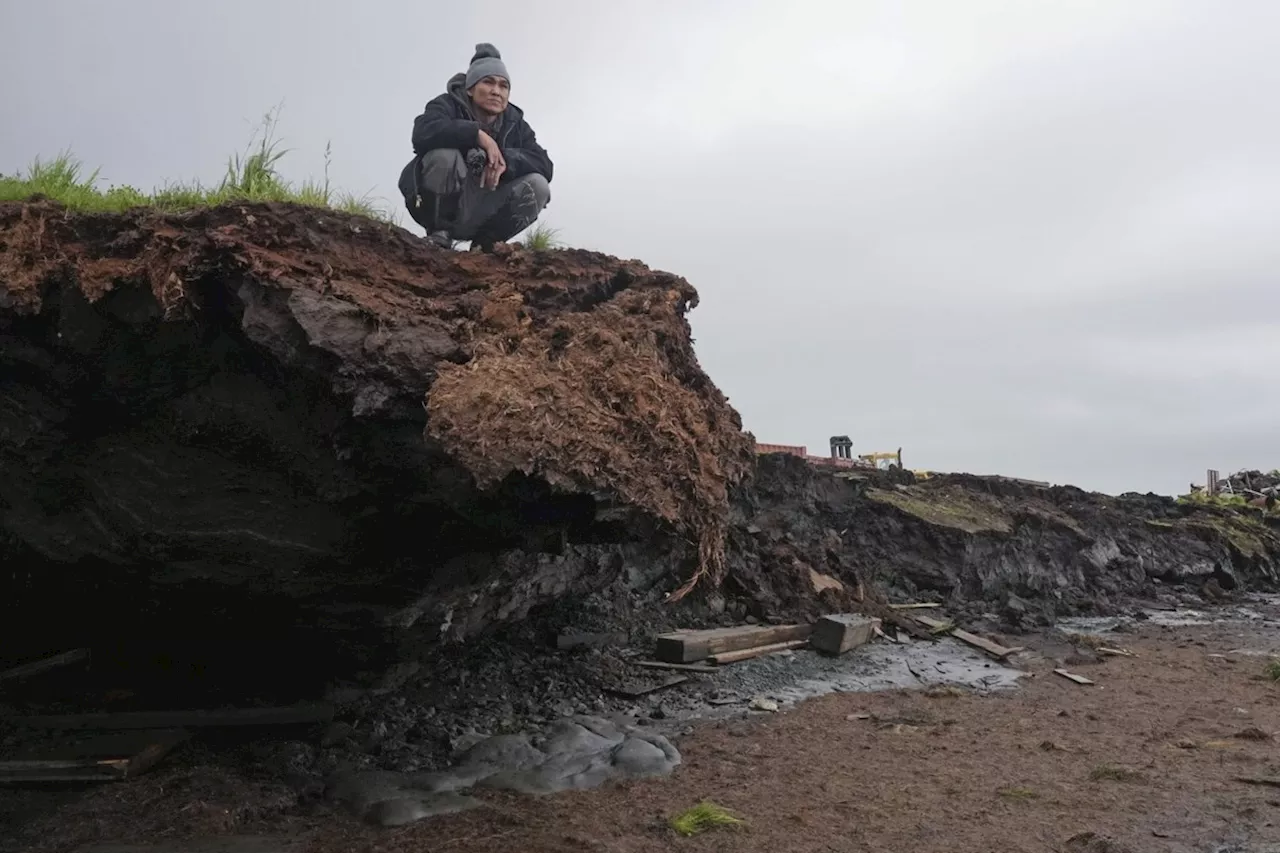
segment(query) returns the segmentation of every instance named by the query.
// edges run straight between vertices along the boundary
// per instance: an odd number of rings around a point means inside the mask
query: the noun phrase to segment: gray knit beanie
[[[488,43],[481,43],[476,45],[476,50],[465,77],[465,88],[469,90],[478,82],[486,76],[502,77],[510,83],[510,77],[497,48]]]

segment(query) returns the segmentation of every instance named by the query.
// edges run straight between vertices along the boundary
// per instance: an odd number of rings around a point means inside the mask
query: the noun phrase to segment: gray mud
[[[580,716],[556,722],[545,736],[499,735],[481,740],[465,752],[454,767],[436,772],[347,771],[336,773],[329,781],[326,796],[367,822],[382,826],[401,826],[429,817],[481,807],[481,801],[467,794],[477,788],[509,790],[531,795],[546,795],[564,791],[594,788],[613,780],[667,776],[682,760],[677,750],[664,736],[640,730],[627,721]]]

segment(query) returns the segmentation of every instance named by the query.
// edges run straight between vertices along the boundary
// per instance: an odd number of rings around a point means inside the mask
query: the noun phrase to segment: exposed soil
[[[310,851],[610,851],[713,850],[771,851],[858,850],[1133,851],[1267,851],[1280,843],[1280,789],[1237,781],[1239,777],[1280,779],[1280,687],[1263,674],[1268,653],[1280,652],[1280,606],[1256,606],[1262,620],[1190,626],[1136,622],[1105,640],[1139,656],[1099,658],[1091,649],[1097,640],[1054,632],[1020,639],[1031,648],[1019,663],[1028,673],[1019,689],[984,695],[946,689],[839,694],[805,702],[793,710],[705,724],[680,741],[684,762],[671,777],[543,798],[484,794],[488,808],[393,830],[370,829],[312,799],[311,816],[261,780],[265,770],[195,769],[175,765],[136,783],[104,789],[70,803],[28,830],[29,850],[71,850],[76,843],[115,835],[156,841],[199,834],[257,833],[302,835]],[[706,799],[747,820],[745,828],[681,839],[666,824],[667,818]],[[1061,665],[1097,681],[1094,686],[1076,686],[1051,671]],[[261,746],[245,755],[270,763],[284,760]]]
[[[81,216],[43,202],[0,206],[0,634],[0,667],[80,645],[93,649],[93,666],[4,692],[0,713],[275,704],[329,696],[346,731],[270,733],[190,744],[146,778],[90,793],[3,793],[0,814],[58,851],[82,840],[323,827],[328,848],[533,849],[993,849],[1062,849],[1073,828],[1126,833],[1141,851],[1140,806],[1198,843],[1217,837],[1219,818],[1264,836],[1266,791],[1229,782],[1232,767],[1258,764],[1271,740],[1164,750],[1166,739],[1214,738],[1224,701],[1271,727],[1272,686],[1254,680],[1256,659],[1205,657],[1234,628],[1187,627],[1207,648],[1170,646],[1166,630],[1148,625],[1130,639],[1144,656],[1092,665],[1082,649],[1057,649],[1101,684],[1074,688],[1032,657],[1036,679],[1013,695],[980,699],[896,694],[827,697],[752,724],[703,725],[680,743],[687,760],[672,779],[534,802],[497,796],[491,810],[376,836],[331,814],[322,797],[326,776],[337,769],[434,770],[473,737],[539,726],[568,713],[630,713],[682,736],[690,718],[776,688],[799,671],[825,678],[818,663],[742,665],[718,688],[698,678],[637,700],[615,690],[669,677],[630,666],[662,629],[804,619],[854,609],[894,621],[887,600],[938,600],[967,627],[1012,641],[1064,616],[1125,614],[1179,591],[1216,604],[1280,584],[1280,520],[1271,507],[1232,507],[1135,494],[1113,497],[992,478],[826,469],[782,454],[752,458],[752,437],[697,362],[685,317],[698,295],[682,278],[588,251],[447,253],[396,229],[337,214],[276,205],[235,205],[183,215]],[[660,818],[707,796],[741,812],[751,824],[745,833],[676,841]],[[588,632],[615,637],[603,648],[556,653],[556,636]],[[1137,766],[1146,776],[1122,784],[1088,778],[1102,760]],[[864,709],[892,726],[845,718]],[[0,753],[17,736],[0,730]]]

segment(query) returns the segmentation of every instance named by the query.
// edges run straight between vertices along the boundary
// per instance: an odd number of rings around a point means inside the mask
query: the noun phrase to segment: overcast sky
[[[556,162],[552,201],[543,216],[567,241],[684,275],[699,289],[703,302],[691,315],[700,360],[761,442],[804,444],[823,454],[831,434],[848,433],[858,452],[901,448],[908,467],[1042,478],[1105,491],[1182,492],[1206,470],[1280,467],[1280,4],[1273,0],[907,0],[903,2],[492,0],[479,4],[408,0],[200,0],[1,0],[0,172],[69,147],[108,181],[151,187],[173,178],[215,180],[265,112],[281,102],[286,174],[298,180],[322,172],[325,142],[332,142],[334,182],[400,204],[395,181],[409,156],[412,119],[468,61],[478,40],[497,44],[513,77],[512,94]]]

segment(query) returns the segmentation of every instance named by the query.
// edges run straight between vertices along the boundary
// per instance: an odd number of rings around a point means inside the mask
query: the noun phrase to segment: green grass
[[[1032,789],[1025,787],[1009,787],[1000,789],[998,793],[1002,798],[1017,801],[1027,801],[1037,799],[1040,795]]]
[[[1110,764],[1103,764],[1093,768],[1089,777],[1095,781],[1106,780],[1124,782],[1135,782],[1142,781],[1145,777],[1139,772],[1129,768]]]
[[[709,830],[721,828],[737,828],[744,825],[744,821],[734,816],[721,807],[709,802],[703,802],[670,819],[670,826],[678,833],[685,836],[692,836]]]
[[[1264,675],[1270,680],[1276,682],[1280,682],[1280,658],[1272,658],[1267,664],[1264,669]]]
[[[332,188],[329,179],[331,148],[326,144],[323,181],[311,180],[295,185],[281,175],[278,164],[290,149],[281,149],[275,135],[279,108],[266,114],[260,127],[253,132],[245,151],[228,157],[225,175],[215,187],[205,187],[197,181],[167,184],[148,193],[131,186],[111,186],[103,190],[98,183],[100,169],[86,174],[80,161],[68,150],[48,161],[37,158],[22,175],[10,176],[0,175],[0,202],[24,201],[35,195],[43,195],[76,211],[96,213],[120,213],[133,208],[145,207],[168,211],[178,211],[239,201],[254,202],[284,202],[336,210],[384,222],[395,220],[388,210],[379,206],[368,194],[359,196]]]
[[[525,248],[536,251],[546,251],[565,247],[564,243],[558,239],[559,229],[553,228],[543,224],[537,224],[527,232],[523,241]]]

